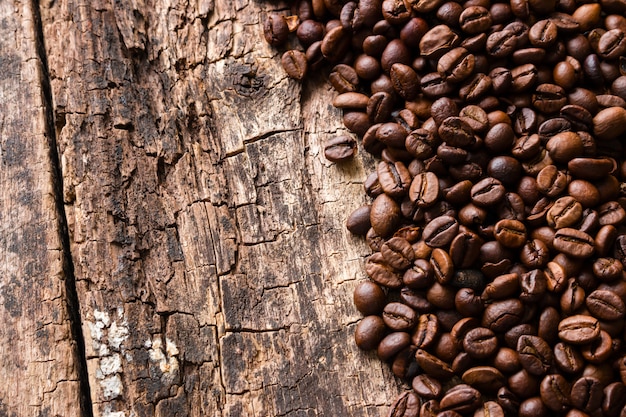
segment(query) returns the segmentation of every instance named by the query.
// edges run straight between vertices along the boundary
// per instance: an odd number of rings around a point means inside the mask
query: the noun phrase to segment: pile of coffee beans
[[[301,81],[309,72],[327,68],[329,82],[338,93],[332,105],[343,110],[343,123],[354,135],[335,136],[325,144],[325,158],[341,164],[361,148],[381,159],[363,185],[372,202],[351,213],[346,224],[351,233],[364,236],[373,252],[364,265],[369,279],[359,282],[354,293],[355,306],[364,316],[354,331],[357,346],[374,351],[411,387],[396,400],[388,415],[396,417],[511,416],[529,417],[554,416],[626,416],[626,339],[624,333],[626,310],[626,157],[626,0],[466,0],[297,0],[290,15],[271,14],[264,24],[265,39],[279,48],[295,36],[301,47],[283,52],[282,65],[289,76]]]

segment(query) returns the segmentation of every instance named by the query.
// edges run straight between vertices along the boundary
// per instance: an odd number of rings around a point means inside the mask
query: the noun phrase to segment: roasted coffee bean
[[[577,200],[570,196],[566,196],[558,199],[546,213],[546,220],[549,226],[558,230],[563,228],[570,227],[578,223],[582,216],[583,211],[583,207]]]
[[[474,71],[475,57],[466,48],[458,47],[447,52],[438,60],[437,71],[449,82],[454,83],[458,83],[466,79]]]
[[[604,387],[603,391],[602,412],[608,417],[616,417],[620,415],[620,411],[626,404],[626,386],[621,382],[614,382]]]
[[[547,283],[544,272],[538,269],[534,269],[520,275],[520,286],[521,292],[519,296],[524,303],[531,304],[540,301],[543,297],[547,289]]]
[[[588,315],[575,315],[567,317],[560,322],[558,327],[559,337],[562,341],[575,345],[582,345],[590,343],[598,337],[600,333],[600,326],[597,319]]]
[[[436,59],[442,56],[446,52],[457,45],[460,41],[459,36],[455,33],[446,25],[437,25],[430,29],[422,38],[419,45],[419,49],[423,57],[430,59]]]
[[[587,412],[591,412],[600,408],[603,398],[603,388],[601,383],[597,378],[591,377],[581,377],[572,384],[570,396],[571,400],[571,405],[579,409]]]
[[[427,260],[418,258],[414,262],[405,272],[402,279],[404,284],[408,287],[414,289],[427,289],[434,281],[433,267],[431,265]]]
[[[417,349],[415,356],[418,364],[426,375],[432,376],[433,378],[445,380],[451,377],[454,373],[450,365],[422,349]]]
[[[570,390],[570,385],[563,375],[555,374],[551,374],[545,376],[541,382],[540,391],[541,398],[546,407],[555,412],[562,412],[567,410],[571,403]]]
[[[609,334],[604,330],[600,330],[600,336],[592,342],[581,347],[581,352],[583,357],[587,362],[600,365],[606,362],[612,354],[614,350],[613,340]]]
[[[507,299],[495,301],[486,306],[482,319],[482,325],[490,329],[495,332],[505,332],[521,322],[524,312],[524,306],[520,300],[516,299]]]
[[[578,281],[574,278],[570,278],[567,282],[565,289],[561,295],[560,301],[560,305],[561,309],[565,314],[570,315],[574,314],[578,310],[582,307],[585,301],[585,292],[583,288],[578,285]]]
[[[400,96],[406,100],[413,100],[419,93],[420,84],[418,75],[411,67],[402,63],[394,63],[391,67],[390,74],[389,74],[395,90]]]
[[[533,375],[541,376],[547,373],[550,369],[552,365],[553,356],[551,348],[545,340],[537,336],[527,335],[522,335],[518,340],[517,347],[517,351],[519,355],[519,361],[526,371]]]
[[[589,294],[585,301],[590,313],[595,317],[601,320],[615,320],[623,318],[625,314],[626,308],[624,303],[620,297],[611,291],[598,289]]]
[[[492,356],[496,353],[498,346],[498,342],[495,333],[490,329],[482,327],[478,327],[467,332],[463,340],[463,349],[474,358],[479,359],[484,359]]]
[[[306,75],[308,70],[308,66],[307,59],[304,53],[300,51],[296,50],[289,50],[283,54],[281,59],[281,63],[288,76],[299,81],[303,79]]]
[[[458,228],[459,226],[457,221],[454,217],[448,216],[440,216],[428,223],[423,230],[423,236],[426,244],[434,248],[444,247],[450,243],[458,233]]]
[[[289,29],[287,21],[285,16],[277,14],[270,14],[266,19],[263,27],[265,40],[271,45],[277,46],[281,45],[286,42],[289,34]]]
[[[409,189],[409,197],[411,201],[419,207],[428,207],[433,205],[438,199],[440,190],[439,187],[439,181],[436,175],[431,172],[424,172],[414,177]]]
[[[372,350],[376,348],[384,336],[386,328],[382,318],[376,315],[371,315],[363,318],[357,325],[354,336],[355,337],[355,341],[358,347],[364,350]]]
[[[428,348],[434,342],[439,335],[439,325],[437,317],[433,314],[421,314],[418,318],[417,325],[411,336],[411,343],[421,349]]]
[[[362,236],[366,235],[371,226],[370,219],[370,212],[371,206],[365,205],[354,210],[349,216],[346,221],[346,228],[352,233],[356,235]]]
[[[409,334],[405,332],[400,331],[398,332],[393,332],[389,334],[382,339],[378,345],[377,350],[377,355],[381,360],[386,361],[391,359],[398,353],[410,345],[410,338]]]
[[[575,347],[566,343],[560,342],[555,345],[553,350],[555,362],[558,368],[562,371],[569,374],[576,374],[583,370],[585,363],[583,357]]]
[[[451,282],[454,276],[454,266],[453,261],[449,254],[444,250],[440,248],[435,248],[432,252],[430,259],[430,264],[435,277],[437,281],[441,284],[447,284]]]
[[[382,237],[386,237],[392,234],[396,230],[400,220],[400,209],[396,201],[384,193],[374,199],[370,211],[370,220],[372,227],[376,233]]]
[[[574,258],[588,258],[594,253],[594,240],[588,234],[576,229],[566,227],[556,231],[553,241],[553,245],[555,249],[565,254]]]
[[[325,158],[332,162],[343,162],[350,159],[355,155],[357,148],[357,142],[350,136],[346,135],[342,135],[331,138],[327,141],[324,148],[324,154]]]
[[[420,399],[416,393],[410,391],[406,391],[399,396],[391,407],[389,412],[388,417],[420,417],[420,410],[421,403]]]
[[[623,266],[619,260],[614,258],[598,258],[593,265],[593,274],[600,280],[604,282],[612,282],[622,277],[623,270]],[[599,246],[596,242],[596,248]]]
[[[365,267],[366,272],[373,281],[383,286],[390,288],[398,288],[402,286],[402,275],[397,271],[388,265],[380,252],[376,252],[370,256],[366,262]]]
[[[410,173],[404,164],[398,161],[394,163],[390,162],[380,162],[377,169],[378,179],[382,189],[386,194],[394,198],[402,197],[407,194],[412,180]]]
[[[493,206],[499,203],[503,199],[506,189],[500,181],[491,177],[487,177],[476,183],[471,189],[470,194],[472,202],[478,206],[487,207]]]
[[[420,374],[413,378],[411,386],[420,398],[427,400],[439,398],[442,392],[442,384],[438,380],[434,378],[424,374]]]
[[[383,311],[382,316],[384,322],[389,328],[395,331],[407,331],[411,329],[416,325],[418,316],[412,308],[404,304],[396,302],[393,302],[386,305]]]
[[[367,316],[370,315],[379,314],[384,308],[386,301],[385,293],[379,285],[369,280],[362,280],[355,288],[353,297],[354,303],[358,310],[363,314]]]
[[[538,394],[540,381],[540,377],[535,376],[529,373],[524,369],[522,369],[508,377],[507,384],[511,392],[519,398],[527,398]]]
[[[626,218],[626,210],[622,206],[622,205],[615,201],[610,201],[603,204],[598,208],[599,216],[600,216],[599,221],[600,225],[618,225],[624,222]]]
[[[494,236],[499,243],[508,248],[518,248],[524,245],[526,241],[526,228],[522,222],[515,220],[504,219],[496,223],[494,231]]]
[[[520,254],[520,260],[526,267],[535,269],[544,267],[549,262],[549,248],[544,242],[538,239],[531,239],[522,248]]]
[[[459,384],[450,389],[443,397],[440,401],[440,409],[446,411],[455,411],[458,413],[469,413],[475,411],[482,403],[482,396],[480,392],[471,386],[464,384]]]

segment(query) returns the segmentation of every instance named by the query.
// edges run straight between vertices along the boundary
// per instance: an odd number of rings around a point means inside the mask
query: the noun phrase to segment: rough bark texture
[[[55,167],[50,150],[53,143],[48,131],[43,67],[39,53],[35,14],[30,1],[0,1],[0,8],[0,197],[0,252],[2,271],[0,275],[0,394],[0,416],[76,416],[81,414],[80,405],[79,361],[69,313],[62,234],[62,227],[55,199]]]
[[[47,0],[40,3],[63,185],[62,191],[84,338],[93,415],[98,417],[163,416],[383,416],[398,389],[386,365],[355,347],[352,336],[359,314],[352,305],[352,288],[364,277],[363,262],[370,249],[344,229],[346,215],[365,201],[362,183],[373,162],[363,155],[344,167],[325,162],[320,143],[343,128],[339,113],[330,105],[333,95],[322,76],[301,86],[284,75],[277,52],[264,43],[261,21],[269,10],[285,10],[285,3],[238,0],[167,0],[99,1]],[[25,289],[37,300],[51,300],[63,306],[64,291],[43,290],[62,282],[60,263],[46,260],[61,256],[52,208],[49,165],[31,166],[44,158],[45,139],[40,132],[26,157],[15,158],[15,172],[2,168],[4,215],[36,207],[23,222],[19,249],[12,249],[15,221],[2,233],[4,254],[25,265],[22,251],[31,251],[32,242],[47,239],[47,246],[38,246],[37,265],[31,278],[46,279]],[[44,368],[22,372],[57,381],[76,379],[70,355],[58,357],[61,346],[32,361]],[[43,309],[47,342],[73,346],[62,316],[48,318],[47,305],[36,301],[33,308]],[[13,190],[7,185],[25,169],[40,176]],[[67,383],[43,391],[76,390],[75,384]],[[34,334],[18,326],[10,328],[25,338]],[[14,369],[3,356],[2,375]],[[21,195],[23,188],[40,192],[39,197]],[[27,317],[29,327],[37,320],[24,311],[16,316]],[[7,136],[3,136],[3,163],[7,156]],[[0,332],[3,343],[17,336]],[[12,283],[8,270],[1,281]],[[25,121],[37,120],[22,111]],[[73,402],[69,393],[63,406]],[[21,410],[16,415],[37,415]],[[14,59],[28,63],[26,55]],[[3,318],[13,314],[5,307]]]

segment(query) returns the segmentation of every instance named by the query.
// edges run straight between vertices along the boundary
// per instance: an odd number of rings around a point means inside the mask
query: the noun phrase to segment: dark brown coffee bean
[[[539,376],[546,374],[550,369],[552,365],[553,356],[551,348],[545,340],[537,336],[527,335],[522,335],[518,340],[517,349],[519,360],[524,369],[531,374]]]
[[[386,263],[382,255],[380,252],[376,252],[371,255],[366,262],[365,267],[366,272],[373,281],[383,286],[390,288],[398,288],[402,286],[402,275]]]
[[[453,261],[449,254],[444,250],[439,248],[435,248],[432,252],[430,259],[430,263],[435,277],[438,282],[442,284],[446,284],[451,282],[454,276],[454,266]]]
[[[603,320],[615,320],[623,318],[625,314],[626,306],[620,297],[611,291],[605,290],[595,290],[588,295],[586,302],[587,307],[592,315],[597,318]]]
[[[410,345],[410,337],[408,333],[404,332],[394,332],[389,334],[382,339],[378,345],[377,350],[377,355],[381,360],[386,361],[391,359],[398,353]]]
[[[599,337],[600,331],[599,323],[597,319],[588,315],[574,315],[563,319],[559,324],[559,338],[563,341],[575,345],[582,345],[590,343],[594,340]]]
[[[587,362],[600,365],[606,362],[613,353],[615,349],[612,337],[604,330],[600,330],[600,336],[592,342],[581,347],[581,352],[583,357]],[[619,327],[623,328],[623,325]]]
[[[370,219],[370,212],[371,206],[365,205],[354,210],[348,217],[346,221],[346,228],[352,233],[356,235],[362,236],[366,235],[371,226]]]
[[[343,122],[346,127],[347,128],[361,138],[367,131],[371,125],[368,115],[366,113],[359,111],[350,111],[348,112],[344,112],[343,118]]]
[[[460,233],[452,240],[450,248],[450,256],[454,264],[458,268],[469,268],[478,258],[480,251],[481,244],[482,242],[476,234],[469,232],[463,232],[465,233]]]
[[[531,27],[528,34],[529,40],[532,45],[542,48],[550,47],[552,45],[556,42],[558,33],[558,26],[551,20],[547,19],[539,21],[532,26]]]
[[[372,123],[381,123],[386,121],[390,118],[392,110],[393,102],[393,97],[389,94],[385,92],[380,92],[372,95],[369,99],[367,106],[367,113],[369,118]]]
[[[497,402],[502,408],[505,412],[505,415],[516,415],[518,411],[519,407],[519,400],[515,394],[510,391],[507,387],[503,387],[498,390],[497,397]]]
[[[609,140],[614,139],[626,132],[626,109],[619,107],[609,107],[602,110],[595,115],[593,119],[593,132],[598,140]]]
[[[367,95],[361,93],[355,92],[348,92],[337,95],[333,100],[333,106],[337,108],[344,109],[358,109],[362,110],[366,109],[369,98]]]
[[[440,284],[439,282],[436,282],[427,290],[426,294],[427,300],[434,306],[442,310],[453,310],[454,306],[455,290],[447,285]],[[455,314],[459,314],[460,313],[455,312]]]
[[[430,376],[424,374],[420,374],[413,378],[411,386],[420,398],[427,400],[439,398],[442,393],[442,387],[441,382],[434,378]]]
[[[472,34],[476,34],[484,32],[492,25],[492,20],[490,12],[486,8],[479,6],[470,6],[464,10],[459,17],[458,24],[465,33]]]
[[[281,59],[281,63],[284,69],[289,77],[300,81],[306,76],[308,68],[306,56],[303,52],[296,50],[288,50],[282,55]]]
[[[556,229],[560,229],[572,226],[579,222],[582,216],[583,209],[581,204],[572,197],[570,196],[566,196],[558,199],[546,214],[546,220],[549,226]]]
[[[517,45],[517,37],[513,31],[509,30],[501,30],[493,33],[489,35],[486,44],[486,50],[489,55],[493,57],[500,58],[507,57],[513,53]]]
[[[383,311],[382,316],[384,322],[389,328],[395,331],[407,331],[413,328],[417,322],[417,315],[412,308],[404,304],[396,302],[393,302],[386,305]]]
[[[626,54],[626,33],[621,29],[612,29],[602,34],[598,42],[597,49],[598,54],[603,58],[608,59],[615,59]]]
[[[423,237],[427,245],[436,248],[444,247],[450,243],[457,234],[459,225],[456,219],[450,216],[440,216],[428,223],[423,230]]]
[[[503,408],[495,401],[485,401],[480,408],[477,409],[474,415],[476,417],[506,417]]]
[[[420,85],[418,75],[410,66],[400,63],[395,63],[391,66],[390,77],[396,92],[405,100],[412,100],[418,96]]]
[[[279,46],[283,44],[287,40],[289,33],[289,28],[285,16],[277,14],[270,14],[266,19],[263,27],[265,40],[271,45],[275,46]]]
[[[362,280],[355,288],[353,298],[354,303],[357,310],[366,316],[370,315],[379,314],[383,309],[385,305],[386,299],[385,293],[379,285],[369,280]]]
[[[377,168],[378,179],[383,191],[388,195],[394,198],[402,197],[408,193],[412,179],[411,175],[405,165],[401,162],[397,162],[393,163],[389,162],[380,162]]]
[[[587,234],[576,229],[568,228],[563,228],[556,231],[553,242],[553,245],[555,249],[569,256],[576,258],[588,258],[594,253],[594,240]]]
[[[491,177],[487,177],[475,184],[471,189],[470,195],[473,203],[478,206],[487,207],[496,205],[501,201],[505,194],[506,190],[500,181]]]
[[[445,380],[451,377],[454,373],[450,365],[422,349],[417,349],[415,356],[418,364],[426,375],[432,376],[433,378]]]
[[[549,262],[549,248],[544,242],[538,239],[531,239],[522,248],[520,254],[520,260],[526,267],[535,269],[544,267]]]
[[[420,417],[437,417],[440,410],[439,405],[439,401],[434,399],[427,401],[423,403],[420,409]]]
[[[558,196],[566,190],[571,178],[565,171],[560,170],[554,165],[549,165],[540,170],[537,176],[537,186],[539,191],[546,196],[553,198]]]
[[[345,29],[340,25],[328,31],[322,40],[320,45],[320,49],[323,56],[325,58],[330,62],[339,62],[346,54],[350,46],[350,39]]]
[[[497,211],[499,219],[506,219],[522,221],[526,220],[526,207],[521,197],[516,193],[508,192],[510,193],[505,193],[504,197],[498,206],[498,211]]]
[[[584,360],[580,352],[571,345],[563,342],[560,342],[555,345],[553,350],[555,362],[558,368],[562,371],[569,374],[577,374],[584,368],[585,364]]]
[[[436,202],[439,196],[439,181],[436,175],[431,172],[425,172],[414,177],[409,190],[409,197],[411,201],[419,207],[430,207]]]
[[[357,91],[359,85],[359,81],[358,76],[352,67],[348,65],[344,64],[339,64],[335,66],[329,76],[329,80],[334,89],[340,93],[351,92]]]
[[[597,378],[589,377],[581,377],[572,384],[570,396],[571,400],[571,405],[579,409],[587,412],[591,412],[600,408],[603,398],[603,388],[601,383]]]
[[[405,285],[413,289],[427,289],[434,281],[434,277],[432,265],[427,260],[417,258],[408,270],[406,270],[402,278]]]
[[[505,332],[514,326],[520,323],[524,313],[524,306],[520,300],[516,299],[508,299],[491,302],[493,303],[486,306],[482,319],[482,325],[490,329],[495,332]]]
[[[495,333],[490,329],[482,327],[478,327],[467,332],[463,340],[463,349],[474,358],[479,359],[484,359],[492,356],[496,353],[498,346],[498,342]]]
[[[527,91],[531,89],[536,83],[538,78],[538,71],[534,64],[524,64],[511,69],[512,82],[511,87],[511,91],[517,93]]]
[[[557,412],[562,412],[567,410],[571,403],[570,394],[570,385],[563,375],[555,374],[551,374],[545,376],[541,382],[540,391],[541,398],[544,404],[551,410]]]
[[[382,194],[375,198],[372,204],[370,212],[370,220],[372,227],[378,235],[385,237],[389,236],[396,230],[400,220],[400,209],[397,203],[392,198],[385,194]]]
[[[475,292],[472,288],[462,288],[458,290],[455,296],[455,307],[457,311],[466,317],[471,316],[477,317],[482,315],[483,309],[483,303],[480,297]]]
[[[559,293],[563,291],[567,283],[567,275],[564,268],[556,262],[548,262],[544,271],[546,278],[547,289],[552,292]]]
[[[519,398],[527,398],[538,394],[540,381],[540,378],[528,373],[525,369],[521,369],[520,371],[508,377],[507,384],[511,392]]]
[[[445,77],[438,72],[433,72],[423,76],[420,80],[420,87],[424,95],[430,98],[438,98],[447,95],[451,94],[454,90],[454,84],[450,83]]]
[[[519,406],[519,417],[548,417],[550,412],[543,402],[540,396],[534,396],[523,400]]]
[[[520,248],[525,244],[527,235],[526,234],[526,227],[521,221],[505,219],[497,222],[494,231],[494,237],[502,246],[509,248]]]
[[[446,52],[457,45],[460,41],[459,36],[455,33],[447,25],[437,25],[430,29],[422,38],[419,45],[419,48],[421,55],[428,59],[436,59],[442,56]]]
[[[352,136],[344,135],[336,136],[330,139],[325,143],[324,152],[325,158],[330,161],[339,163],[350,159],[356,154],[357,144]]]
[[[458,83],[464,80],[471,75],[474,70],[475,58],[466,48],[458,47],[447,52],[438,60],[437,71],[449,82],[454,83]]]
[[[594,262],[592,267],[593,273],[600,281],[605,282],[612,282],[622,277],[624,269],[622,263],[618,259],[605,257],[606,258],[599,258]],[[596,242],[596,248],[598,245]]]
[[[421,313],[432,311],[433,307],[427,299],[425,293],[417,291],[407,287],[403,287],[400,291],[400,300],[405,304],[409,306],[417,311]]]
[[[520,275],[520,286],[521,292],[519,296],[522,301],[529,304],[539,302],[543,297],[547,288],[547,284],[544,272],[538,269],[534,269]]]
[[[415,254],[412,246],[407,240],[401,237],[392,237],[381,246],[381,253],[386,263],[393,268],[397,270],[406,270],[412,265],[415,258]]]
[[[596,252],[599,256],[606,256],[610,253],[610,249],[615,241],[618,235],[617,230],[613,225],[605,225],[600,228],[597,233],[595,238],[595,242]],[[620,248],[621,244],[615,246],[616,255],[619,253],[625,253]],[[623,258],[615,256],[621,262]]]
[[[599,220],[599,224],[603,226],[606,225],[614,225],[614,226],[622,224],[626,218],[626,210],[622,206],[622,205],[615,201],[610,201],[603,204],[598,208]]]
[[[550,152],[551,157],[557,162],[562,163],[568,163],[571,159],[582,156],[584,150],[582,141],[579,135],[574,132],[559,132],[550,139],[546,145],[546,149]]]
[[[420,412],[421,401],[419,397],[414,392],[410,391],[406,391],[400,395],[392,405],[388,413],[388,417],[419,417],[420,415],[419,410]]]
[[[533,158],[540,153],[541,149],[542,150],[540,138],[537,134],[532,134],[530,135],[523,135],[516,140],[511,151],[512,155],[521,160],[529,160]]]
[[[572,175],[578,178],[590,181],[600,180],[610,174],[615,169],[615,165],[612,159],[604,157],[596,158],[582,157],[580,158],[575,158],[569,161],[567,165],[568,169]]]
[[[604,387],[603,392],[604,395],[601,408],[604,415],[608,417],[618,417],[622,408],[626,405],[626,386],[621,382],[614,382]]]
[[[440,402],[440,408],[445,411],[454,411],[458,413],[470,413],[476,410],[482,403],[482,396],[480,392],[471,386],[464,384],[459,384],[450,389],[443,397]]]
[[[573,278],[567,279],[567,284],[562,294],[561,293],[560,304],[561,310],[567,315],[572,315],[576,311],[582,307],[585,301],[585,292],[583,288],[578,285],[578,281]]]
[[[417,325],[411,336],[411,340],[412,344],[421,349],[429,348],[433,343],[439,335],[439,325],[437,317],[433,314],[421,314],[418,318]]]
[[[364,317],[364,318],[359,321],[354,334],[356,344],[360,349],[367,350],[372,350],[376,348],[384,336],[386,328],[384,323],[381,317],[374,315]]]

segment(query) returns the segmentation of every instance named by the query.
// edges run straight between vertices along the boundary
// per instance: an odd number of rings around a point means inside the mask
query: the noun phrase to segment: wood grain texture
[[[43,66],[39,56],[35,14],[30,1],[0,1],[0,198],[0,324],[0,416],[80,416],[80,388],[75,343],[73,339],[68,311],[61,227],[56,207],[54,178],[55,170],[50,151],[51,137],[47,134],[46,103],[43,92]]]
[[[286,11],[285,3],[238,0],[154,0],[82,2],[70,0],[51,0],[41,5],[64,182],[63,196],[67,214],[85,339],[94,415],[99,417],[162,416],[382,416],[399,389],[387,367],[372,355],[361,353],[353,342],[354,327],[360,316],[352,304],[352,289],[364,276],[363,261],[369,250],[362,240],[350,236],[343,225],[347,214],[365,201],[362,184],[373,163],[364,154],[345,166],[335,166],[322,157],[322,141],[343,130],[339,113],[330,105],[334,93],[320,76],[301,85],[288,79],[280,66],[278,52],[264,44],[261,21],[270,10]]]

